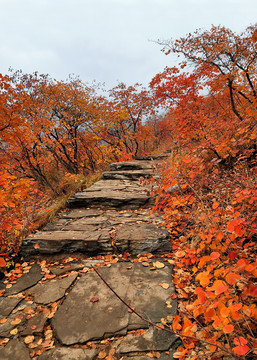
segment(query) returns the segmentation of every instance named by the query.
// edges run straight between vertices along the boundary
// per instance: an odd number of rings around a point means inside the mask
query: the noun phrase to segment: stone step
[[[101,193],[95,192],[84,192],[78,193],[69,199],[68,204],[70,208],[93,207],[109,208],[132,209],[136,209],[140,207],[143,207],[149,203],[150,197],[145,194],[136,194],[126,193],[119,191],[102,191]]]
[[[157,165],[157,163],[153,161],[139,160],[131,160],[133,161],[122,162],[118,162],[110,164],[110,170],[113,171],[117,171],[138,170],[143,170],[147,169],[152,170],[153,166]]]
[[[146,170],[142,170],[118,171],[114,171],[104,172],[102,176],[103,179],[115,179],[128,180],[137,180],[140,178],[147,178],[151,177],[153,173],[152,170],[148,169]]]
[[[141,156],[135,156],[135,160],[141,161],[146,160],[163,160],[167,158],[167,157],[171,155],[169,154],[165,154],[161,155],[157,155]]]
[[[144,210],[132,212],[128,211],[119,212],[115,211],[96,212],[95,216],[91,216],[93,209],[88,209],[80,210],[76,209],[65,213],[53,222],[46,225],[43,230],[31,235],[22,242],[22,247],[21,251],[23,256],[27,256],[41,254],[50,254],[79,252],[90,255],[95,254],[105,254],[113,252],[119,253],[128,252],[135,255],[140,253],[153,252],[160,252],[162,253],[170,251],[170,244],[169,235],[167,231],[163,226],[161,217],[146,214]]]
[[[110,208],[131,209],[135,209],[146,206],[149,202],[150,198],[150,194],[149,187],[142,186],[139,181],[133,181],[117,179],[108,179],[104,180],[99,181],[89,188],[79,193],[77,193],[69,199],[68,204],[70,208],[93,207],[100,207],[105,209]]]

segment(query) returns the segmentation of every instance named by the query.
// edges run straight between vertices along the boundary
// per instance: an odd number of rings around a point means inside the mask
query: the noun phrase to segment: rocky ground
[[[103,174],[103,179],[70,199],[68,211],[61,213],[53,223],[49,223],[43,230],[33,234],[23,241],[22,252],[25,260],[16,266],[0,284],[0,359],[24,360],[31,359],[69,360],[102,359],[112,360],[117,359],[173,359],[172,353],[176,348],[177,337],[172,334],[167,326],[172,320],[177,308],[172,280],[172,260],[169,256],[170,245],[168,231],[163,227],[162,219],[148,211],[152,201],[150,186],[145,179],[151,176],[157,176],[160,159],[143,158],[130,162],[112,164],[109,172]]]

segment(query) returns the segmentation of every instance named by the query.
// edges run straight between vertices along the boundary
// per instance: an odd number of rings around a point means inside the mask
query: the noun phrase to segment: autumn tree
[[[153,100],[150,95],[151,94],[138,83],[133,86],[127,86],[123,83],[110,90],[110,97],[112,106],[116,111],[121,110],[123,111],[123,117],[112,127],[108,131],[115,137],[116,137],[124,144],[126,151],[136,156],[140,150],[140,138],[142,135],[142,123],[150,113],[153,106]]]
[[[223,27],[213,27],[208,31],[198,31],[178,40],[162,42],[166,53],[172,51],[183,56],[185,60],[181,63],[179,68],[167,68],[161,73],[155,76],[150,84],[156,99],[164,108],[166,112],[164,124],[167,128],[167,140],[173,148],[173,154],[167,162],[158,194],[156,209],[162,211],[172,239],[172,256],[174,260],[174,279],[180,304],[179,313],[174,319],[172,329],[181,335],[183,346],[178,348],[175,356],[181,359],[205,357],[211,359],[218,359],[224,357],[252,359],[256,356],[256,329],[257,311],[255,300],[257,295],[256,248],[256,216],[255,205],[257,197],[256,184],[256,26],[250,26],[243,33],[238,35]]]

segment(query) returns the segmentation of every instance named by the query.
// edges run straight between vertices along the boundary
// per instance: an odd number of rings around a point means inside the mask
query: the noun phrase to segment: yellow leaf
[[[29,344],[33,342],[34,340],[34,336],[33,335],[29,335],[25,337],[24,342],[25,344]]]
[[[163,268],[166,266],[164,264],[158,261],[157,261],[153,263],[153,266],[159,269]]]
[[[21,319],[16,319],[12,321],[11,320],[11,325],[17,325],[21,323]]]
[[[12,335],[16,335],[18,333],[18,329],[16,328],[10,331],[11,336]]]
[[[103,350],[101,350],[98,355],[99,360],[100,359],[104,359],[107,355],[107,353]]]
[[[159,283],[159,284],[162,288],[167,289],[169,288],[169,284],[167,283]]]

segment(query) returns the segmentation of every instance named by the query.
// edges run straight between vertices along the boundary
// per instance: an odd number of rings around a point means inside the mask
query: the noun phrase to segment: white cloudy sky
[[[84,81],[94,81],[105,82],[107,87],[114,87],[119,80],[131,84],[138,82],[146,85],[156,73],[161,71],[166,65],[173,66],[173,58],[160,52],[160,46],[148,40],[177,38],[192,32],[197,28],[209,29],[211,25],[224,25],[237,32],[243,31],[246,26],[257,22],[257,0],[0,0],[0,73],[7,73],[9,67],[27,72],[39,71],[41,73],[48,73],[53,77],[59,80],[65,80],[71,72],[79,76]]]

